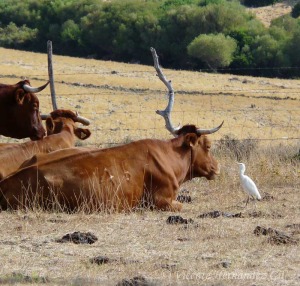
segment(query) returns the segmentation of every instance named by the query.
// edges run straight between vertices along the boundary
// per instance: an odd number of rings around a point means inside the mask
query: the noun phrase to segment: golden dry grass
[[[54,55],[53,62],[57,100],[59,108],[76,109],[82,115],[92,120],[91,130],[93,134],[84,144],[102,146],[134,139],[150,137],[161,138],[171,138],[164,126],[164,122],[161,117],[156,114],[154,110],[166,108],[167,100],[165,96],[166,88],[156,76],[154,68],[150,66],[128,64],[58,56]],[[229,133],[239,138],[275,139],[285,137],[296,137],[299,133],[300,113],[299,115],[300,100],[299,96],[300,80],[289,80],[247,77],[231,75],[210,74],[206,73],[163,69],[165,76],[172,81],[175,92],[175,103],[172,117],[174,124],[181,124],[192,123],[204,128],[209,128],[217,125],[225,119],[225,123],[220,131],[212,137],[218,139]],[[23,52],[1,48],[0,73],[2,82],[14,83],[23,77],[28,77],[34,85],[38,85],[48,79],[46,54]],[[42,112],[51,112],[50,90],[48,89],[40,94],[41,108]],[[4,142],[9,141],[3,138]]]
[[[297,285],[300,281],[299,273],[300,259],[299,244],[270,245],[266,236],[255,236],[253,232],[257,225],[274,228],[300,240],[299,160],[293,159],[299,149],[299,140],[264,140],[243,159],[247,168],[246,172],[257,184],[262,196],[269,194],[270,199],[248,205],[246,209],[240,208],[246,198],[239,184],[237,160],[233,152],[220,142],[216,142],[213,152],[221,164],[221,175],[214,181],[195,179],[181,187],[187,190],[192,199],[191,204],[185,204],[182,212],[177,215],[195,220],[190,226],[166,224],[167,217],[175,213],[142,210],[124,214],[93,213],[88,215],[83,213],[69,214],[52,212],[36,211],[0,212],[0,223],[2,231],[0,238],[0,255],[1,259],[0,284],[6,284],[87,285],[115,285],[123,279],[140,275],[158,285]],[[130,139],[150,137],[171,138],[164,129],[164,122],[153,111],[166,106],[165,88],[155,76],[154,67],[54,56],[54,68],[59,107],[77,109],[83,115],[93,119],[91,127],[93,135],[87,144],[99,146],[112,142],[123,142]],[[210,74],[183,71],[163,70],[168,79],[172,80],[176,95],[173,117],[174,123],[195,123],[204,127],[210,127],[225,119],[225,126],[211,139],[218,139],[231,134],[241,139],[250,137],[272,139],[280,137],[299,137],[300,114],[299,97],[300,81]],[[0,73],[2,82],[14,83],[23,76],[30,78],[33,85],[38,85],[47,78],[47,58],[45,54],[36,54],[4,49],[0,49]],[[64,235],[76,231],[91,232],[99,238],[95,244],[88,245],[55,242]],[[214,210],[233,213],[242,212],[244,218],[198,218],[200,214]],[[44,112],[52,110],[48,90],[41,93],[41,107]],[[113,261],[103,265],[91,264],[90,259],[98,255],[106,256]],[[84,86],[94,84],[98,88]],[[82,83],[75,86],[68,83]],[[294,224],[295,228],[286,226]]]
[[[124,214],[108,214],[104,213],[88,215],[81,213],[74,214],[48,213],[37,210],[29,212],[0,212],[2,232],[0,242],[1,246],[0,250],[2,265],[0,272],[0,281],[17,281],[23,285],[29,278],[35,281],[45,281],[49,285],[115,285],[123,279],[140,275],[157,285],[296,285],[299,281],[299,245],[279,245],[269,244],[267,236],[256,236],[253,232],[257,225],[273,228],[282,231],[296,239],[300,239],[299,222],[300,209],[299,194],[299,161],[284,160],[280,155],[275,157],[269,162],[270,154],[266,151],[253,153],[247,164],[247,172],[256,182],[263,196],[269,194],[270,200],[264,200],[256,203],[256,208],[252,202],[246,209],[239,207],[245,203],[245,195],[240,188],[237,173],[237,167],[231,156],[219,158],[223,168],[221,176],[215,181],[210,182],[202,179],[196,179],[183,186],[192,198],[192,203],[185,204],[180,216],[194,220],[194,224],[184,225],[171,225],[166,223],[167,218],[174,213],[142,210]],[[55,241],[64,235],[76,231],[91,232],[99,238],[93,245],[81,245],[70,243],[61,244]],[[244,218],[199,218],[198,215],[214,210],[232,213],[242,212]],[[97,256],[106,256],[112,261],[102,265],[92,264],[89,260]],[[284,153],[289,155],[293,151],[286,145]],[[296,228],[287,227],[296,223]],[[275,152],[279,150],[269,150]]]

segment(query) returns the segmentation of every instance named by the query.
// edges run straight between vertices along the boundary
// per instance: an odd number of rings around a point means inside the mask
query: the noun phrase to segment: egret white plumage
[[[240,175],[240,181],[243,188],[246,193],[248,194],[248,198],[246,203],[246,207],[247,205],[251,196],[252,197],[255,199],[261,200],[261,196],[256,186],[256,185],[252,179],[246,175],[244,173],[246,169],[245,164],[243,163],[237,163],[239,164],[240,172],[239,177]]]

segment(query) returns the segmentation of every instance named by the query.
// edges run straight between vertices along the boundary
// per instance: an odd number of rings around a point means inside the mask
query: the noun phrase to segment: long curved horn
[[[165,84],[168,90],[168,95],[169,101],[167,107],[163,110],[157,110],[156,113],[162,116],[165,120],[167,130],[171,132],[174,136],[177,136],[177,133],[180,128],[180,126],[176,127],[174,127],[171,121],[170,114],[172,110],[174,102],[174,91],[172,87],[171,81],[168,81],[163,74],[160,68],[157,54],[155,49],[151,47],[150,50],[151,51],[154,62],[154,66],[157,72],[157,75],[161,81]]]
[[[35,93],[37,93],[41,91],[46,88],[46,87],[49,83],[49,80],[47,83],[39,87],[35,88],[36,87],[31,87],[30,85],[26,84],[23,85],[23,89],[28,92]]]
[[[78,112],[76,112],[77,120],[77,122],[83,123],[82,124],[87,126],[90,125],[90,120],[89,120],[86,118],[78,115]]]
[[[42,114],[40,115],[42,120],[46,120],[49,116],[50,118],[50,114]]]
[[[211,129],[197,129],[197,135],[203,135],[215,133],[217,131],[221,128],[224,122],[224,120],[219,126]]]
[[[86,125],[90,125],[90,120],[87,119],[87,118],[80,116],[79,115],[77,111],[76,112],[76,118],[74,118],[76,122],[83,123],[81,124],[88,126]],[[46,120],[49,117],[51,117],[51,114],[42,114],[40,115],[42,120]]]

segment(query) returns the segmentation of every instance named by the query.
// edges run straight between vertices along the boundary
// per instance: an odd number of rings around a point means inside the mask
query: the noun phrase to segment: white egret
[[[256,185],[252,179],[246,175],[244,175],[245,170],[246,168],[244,163],[237,163],[239,164],[240,172],[239,177],[240,175],[240,181],[242,186],[244,190],[248,195],[248,198],[245,207],[246,207],[249,201],[250,197],[250,196],[254,198],[255,199],[261,200],[261,196],[256,186]]]

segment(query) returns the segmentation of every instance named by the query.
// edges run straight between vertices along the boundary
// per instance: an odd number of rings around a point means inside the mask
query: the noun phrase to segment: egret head
[[[245,164],[243,163],[237,163],[239,166],[240,172],[243,173],[244,173],[246,168],[245,169]]]

